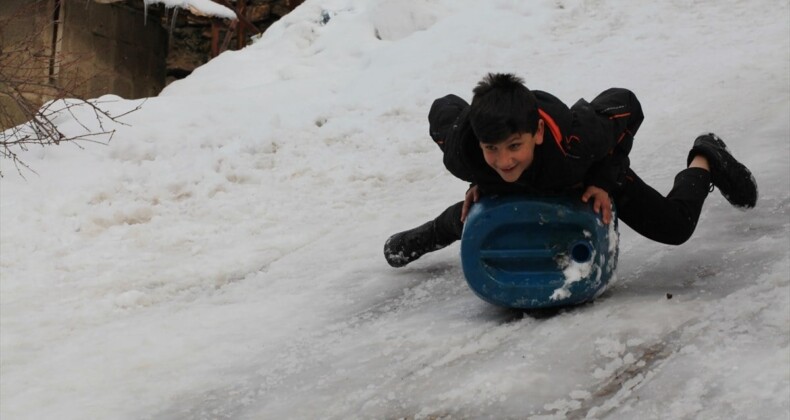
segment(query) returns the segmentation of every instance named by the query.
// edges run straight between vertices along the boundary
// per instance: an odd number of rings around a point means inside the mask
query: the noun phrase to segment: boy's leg
[[[710,191],[711,177],[708,171],[698,168],[689,168],[682,171],[676,176],[673,188],[666,197],[645,183],[629,168],[622,186],[612,194],[616,207],[618,218],[641,235],[661,243],[679,245],[690,238],[696,227],[704,201]]]
[[[664,197],[646,184],[630,169],[621,188],[613,193],[613,197],[620,219],[640,234],[656,241],[669,244],[680,244],[688,240],[694,231],[705,199],[712,186],[716,186],[733,206],[745,209],[752,208],[756,205],[758,190],[756,182],[748,168],[733,157],[722,140],[713,133],[707,133],[697,137],[689,154],[687,163],[691,166],[678,174],[672,191]],[[697,161],[702,159],[702,165]]]
[[[448,208],[435,219],[415,228],[392,235],[384,244],[384,254],[387,261],[392,267],[402,267],[417,259],[427,253],[443,248],[460,239],[463,228],[463,224],[460,220],[463,201]],[[430,109],[428,117],[429,123],[429,133],[433,141],[441,150],[443,154],[448,150],[448,143],[452,141],[451,133],[459,116],[470,106],[467,102],[455,95],[447,95],[434,101]]]
[[[713,133],[709,133],[698,136],[695,141],[693,147],[688,156],[689,165],[696,158],[703,157],[711,172],[712,182],[733,206],[743,209],[749,209],[755,207],[758,196],[758,190],[755,178],[749,169],[732,156],[723,140]]]
[[[460,239],[463,228],[463,224],[460,219],[463,202],[459,202],[449,207],[435,219],[415,228],[392,235],[384,244],[384,254],[387,261],[392,267],[402,267],[419,258],[425,254],[443,248]]]

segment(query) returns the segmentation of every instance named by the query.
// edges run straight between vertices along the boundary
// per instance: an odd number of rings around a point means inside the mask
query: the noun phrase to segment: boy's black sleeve
[[[628,156],[633,144],[634,136],[644,118],[641,105],[632,91],[620,88],[611,88],[601,93],[589,103],[581,99],[573,107],[580,130],[584,140],[577,146],[580,150],[570,152],[583,158],[590,159],[592,163],[585,175],[585,185],[594,185],[610,192],[623,182],[624,175],[630,164]]]
[[[468,103],[458,96],[450,94],[435,100],[430,109],[428,117],[430,126],[429,131],[430,136],[439,146],[443,152],[443,162],[447,170],[459,179],[472,183],[477,182],[473,168],[474,164],[469,161],[469,157],[465,142],[469,141],[468,136],[472,135],[467,116],[469,107]],[[476,148],[477,143],[474,142]]]
[[[468,103],[458,96],[450,94],[435,100],[430,109],[428,117],[429,121],[429,133],[432,139],[444,150],[444,144],[458,118],[463,111],[469,106]]]

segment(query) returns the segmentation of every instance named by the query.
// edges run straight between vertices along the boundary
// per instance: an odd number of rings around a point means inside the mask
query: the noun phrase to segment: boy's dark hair
[[[512,74],[500,73],[489,73],[481,80],[473,90],[474,94],[470,108],[469,118],[472,129],[480,142],[487,143],[499,143],[515,133],[527,133],[534,134],[537,130],[539,118],[537,104],[534,94],[524,85],[522,79]]]

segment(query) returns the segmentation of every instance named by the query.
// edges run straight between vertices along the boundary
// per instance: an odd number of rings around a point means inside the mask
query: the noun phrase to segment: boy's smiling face
[[[497,172],[504,181],[510,183],[517,181],[522,174],[533,162],[535,147],[543,143],[544,125],[543,120],[539,120],[537,129],[535,134],[527,133],[516,133],[511,135],[504,140],[496,143],[479,142],[486,163]]]

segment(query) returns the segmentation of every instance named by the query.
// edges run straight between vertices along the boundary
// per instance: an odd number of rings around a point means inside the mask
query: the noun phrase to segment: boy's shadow
[[[502,325],[520,321],[526,318],[537,320],[543,320],[550,319],[558,315],[575,312],[591,305],[591,303],[578,304],[580,305],[558,307],[525,309],[500,307],[492,304],[483,317],[486,319],[495,321]]]

